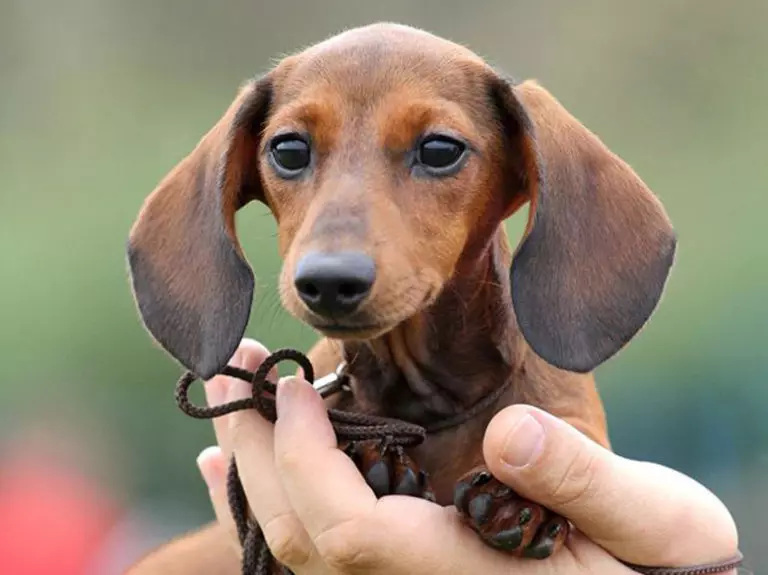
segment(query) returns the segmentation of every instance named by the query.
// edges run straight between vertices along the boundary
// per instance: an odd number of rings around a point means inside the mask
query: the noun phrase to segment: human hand
[[[686,566],[725,560],[737,553],[737,533],[731,516],[718,499],[694,480],[664,467],[625,459],[595,444],[566,423],[534,407],[518,405],[503,409],[489,424],[484,444],[485,463],[493,474],[524,497],[537,502],[568,518],[575,527],[565,547],[546,561],[513,558],[487,546],[459,520],[456,510],[411,497],[390,496],[377,500],[350,459],[336,448],[336,440],[322,400],[309,384],[295,377],[280,381],[277,396],[278,419],[274,427],[253,411],[237,412],[214,421],[218,446],[204,450],[198,460],[219,522],[231,531],[233,544],[239,547],[226,497],[226,467],[233,452],[251,508],[275,557],[298,574],[369,574],[500,573],[577,575],[591,573],[614,575],[635,573],[616,559],[646,565]],[[218,404],[249,396],[249,384],[222,376],[205,383],[209,404]],[[246,339],[233,359],[233,364],[254,371],[269,353],[262,345]],[[515,460],[516,466],[507,465],[504,460]]]

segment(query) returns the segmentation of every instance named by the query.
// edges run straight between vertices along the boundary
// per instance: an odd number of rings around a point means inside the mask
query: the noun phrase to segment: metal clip
[[[313,386],[323,399],[340,391],[345,391],[349,390],[347,381],[348,377],[346,372],[347,366],[347,362],[341,362],[334,372],[315,380]]]

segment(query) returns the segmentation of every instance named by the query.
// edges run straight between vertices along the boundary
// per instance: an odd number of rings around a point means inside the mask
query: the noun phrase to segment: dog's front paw
[[[485,542],[491,546],[518,556],[542,559],[549,557],[562,547],[569,533],[569,524],[566,519],[553,513],[541,506],[522,498],[509,488],[498,481],[483,467],[479,467],[461,477],[454,490],[454,503],[458,511],[471,527]]]
[[[365,441],[361,442],[351,442],[342,448],[357,466],[367,483],[378,497],[395,494],[412,496],[432,501],[436,501],[427,474],[398,446],[389,446],[379,441]]]

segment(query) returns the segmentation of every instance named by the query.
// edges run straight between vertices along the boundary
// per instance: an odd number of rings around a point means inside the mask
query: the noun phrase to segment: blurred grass
[[[242,81],[265,70],[274,59],[349,26],[386,18],[421,26],[467,44],[517,77],[536,77],[615,151],[627,159],[665,203],[681,238],[678,261],[662,305],[653,320],[628,349],[598,372],[617,452],[665,463],[692,475],[714,489],[735,512],[752,566],[768,565],[768,555],[760,539],[768,514],[768,358],[762,342],[768,330],[768,253],[764,214],[768,206],[766,153],[768,65],[767,4],[758,0],[727,3],[698,1],[602,2],[440,2],[369,4],[355,3],[243,2],[78,0],[66,3],[14,0],[0,5],[0,361],[0,433],[7,438],[31,422],[78,429],[93,440],[93,467],[130,505],[161,501],[169,514],[186,513],[188,523],[210,515],[204,493],[193,466],[194,456],[213,438],[208,425],[185,418],[173,404],[172,389],[180,370],[152,344],[140,325],[128,289],[123,250],[127,232],[145,195],[219,117]],[[248,333],[273,348],[286,345],[308,348],[314,334],[281,311],[274,288],[279,266],[271,217],[262,206],[250,206],[237,217],[242,241],[261,282]],[[522,218],[515,218],[510,227],[517,238]]]

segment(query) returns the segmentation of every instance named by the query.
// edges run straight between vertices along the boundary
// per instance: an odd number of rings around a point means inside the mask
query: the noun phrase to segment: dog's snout
[[[298,294],[308,307],[316,313],[337,319],[356,310],[369,293],[374,283],[376,270],[374,260],[369,256],[360,252],[348,251],[344,252],[310,252],[298,261],[294,280],[294,284]]]

